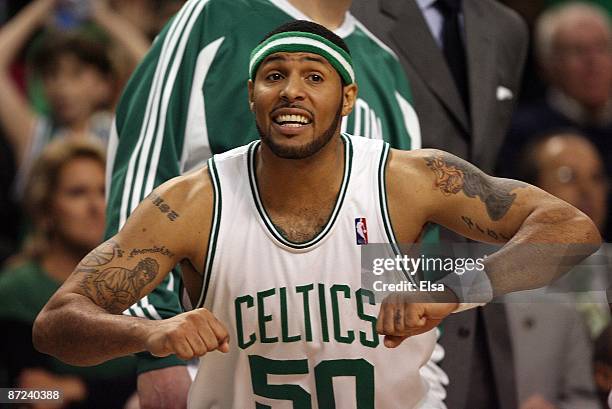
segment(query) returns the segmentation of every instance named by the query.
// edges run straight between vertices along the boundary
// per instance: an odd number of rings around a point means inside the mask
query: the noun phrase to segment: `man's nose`
[[[287,77],[283,88],[281,91],[281,97],[289,101],[303,100],[305,96],[304,89],[304,85],[301,76],[296,74],[294,74]]]

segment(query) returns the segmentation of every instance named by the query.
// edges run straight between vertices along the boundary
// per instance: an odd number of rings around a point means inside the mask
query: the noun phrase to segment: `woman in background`
[[[135,389],[135,366],[131,357],[111,361],[93,368],[72,367],[48,356],[35,352],[32,347],[31,332],[34,319],[45,303],[75,268],[79,260],[102,241],[105,220],[104,179],[105,156],[102,147],[93,140],[61,139],[49,144],[34,164],[25,189],[24,205],[33,226],[22,253],[16,256],[9,267],[0,274],[0,325],[3,329],[0,339],[0,367],[7,368],[7,386],[42,389],[62,389],[64,393],[64,408],[121,408]]]

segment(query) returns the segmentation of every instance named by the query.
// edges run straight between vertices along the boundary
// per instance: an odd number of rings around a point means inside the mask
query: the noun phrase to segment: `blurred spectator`
[[[605,247],[590,259],[599,258],[591,263],[585,261],[583,268],[572,272],[544,291],[531,291],[519,293],[506,297],[508,313],[510,318],[518,393],[522,409],[575,408],[598,408],[599,404],[592,377],[591,360],[592,346],[584,324],[588,324],[592,336],[596,337],[610,321],[610,312],[605,291],[610,285],[610,268],[600,262],[605,259]],[[593,144],[583,136],[570,133],[553,133],[532,141],[525,148],[519,162],[519,178],[542,188],[552,194],[574,205],[591,217],[599,228],[603,227],[607,214],[606,200],[608,185],[601,157]]]
[[[12,80],[8,70],[27,40],[52,16],[56,22],[62,20],[61,28],[67,26],[66,16],[60,19],[56,15],[61,9],[64,14],[70,11],[64,3],[58,0],[34,0],[0,30],[0,86],[3,91],[0,95],[0,123],[13,148],[18,166],[27,171],[28,165],[50,139],[58,136],[83,137],[95,137],[107,141],[112,118],[110,113],[118,93],[118,81],[106,44],[85,30],[65,31],[57,28],[46,32],[44,37],[33,51],[32,66],[35,76],[40,78],[45,97],[49,105],[49,117],[39,116]],[[73,19],[91,17],[130,58],[123,60],[122,66],[131,69],[136,66],[148,48],[149,43],[145,36],[109,8],[103,0],[91,3],[91,9],[86,9]]]
[[[92,130],[92,115],[109,106],[112,93],[112,67],[104,46],[80,35],[59,33],[48,34],[39,46],[34,58],[34,67],[41,76],[45,93],[51,107],[51,118],[45,118],[36,114],[20,91],[16,87],[9,75],[8,70],[17,53],[36,29],[40,28],[54,8],[55,0],[35,0],[0,30],[0,87],[3,91],[0,95],[0,122],[9,140],[12,144],[18,164],[27,162],[38,153],[53,134],[62,134],[77,137],[89,136],[99,133],[102,140],[108,137],[100,130]],[[107,128],[106,124],[99,128]]]
[[[603,162],[601,156],[593,144],[585,137],[575,133],[551,133],[532,141],[525,147],[523,155],[521,155],[518,176],[521,180],[531,183],[564,200],[581,210],[593,220],[600,230],[604,227],[608,213],[607,195],[609,190],[609,182],[605,174]],[[584,268],[575,273],[570,273],[553,285],[558,289],[568,289],[575,294],[578,310],[582,313],[594,339],[610,321],[610,310],[607,303],[606,290],[612,283],[610,278],[612,267],[603,269],[600,261],[591,263],[583,262]],[[610,250],[605,245],[590,259],[597,260],[611,260],[612,255],[605,253]]]
[[[595,344],[593,359],[594,365],[594,376],[598,394],[603,407],[606,407],[606,402],[611,391],[612,387],[612,326],[608,326],[600,335],[596,341]]]
[[[591,218],[601,230],[605,224],[607,215],[607,207],[606,196],[608,192],[609,184],[606,176],[602,157],[594,145],[585,137],[577,133],[569,132],[552,132],[531,141],[524,149],[519,162],[518,175],[523,180],[533,184],[577,207]]]
[[[514,132],[529,136],[549,130],[554,127],[571,126],[583,127],[593,132],[587,136],[598,137],[597,131],[604,132],[609,131],[612,123],[611,97],[612,73],[612,61],[611,32],[609,19],[605,12],[595,6],[581,3],[571,3],[546,11],[538,21],[536,31],[536,44],[539,62],[550,85],[549,93],[546,100],[517,112]]]
[[[13,387],[35,388],[39,389],[60,388],[64,390],[64,399],[70,408],[120,408],[135,389],[134,374],[135,369],[133,357],[122,358],[91,368],[72,367],[50,357],[33,351],[31,339],[31,329],[34,319],[45,303],[71,273],[81,258],[101,242],[104,230],[104,150],[98,143],[86,140],[65,139],[52,142],[34,164],[25,193],[25,207],[33,223],[33,230],[23,251],[6,271],[0,274],[0,320],[4,333],[0,339],[0,367],[7,368],[9,385]]]
[[[610,21],[604,11],[594,6],[580,3],[571,3],[546,12],[541,16],[537,26],[536,39],[539,60],[551,86],[551,94],[548,100],[549,107],[580,125],[609,125],[612,121],[610,90],[612,82],[612,57]]]
[[[608,175],[612,174],[612,31],[607,13],[599,7],[584,3],[568,3],[546,11],[538,20],[536,32],[536,43],[538,59],[549,83],[549,88],[546,98],[536,103],[519,108],[513,119],[509,136],[500,158],[501,172],[508,176],[514,176],[517,155],[528,140],[540,134],[571,128],[576,129],[589,138],[604,155],[604,164],[607,168]]]

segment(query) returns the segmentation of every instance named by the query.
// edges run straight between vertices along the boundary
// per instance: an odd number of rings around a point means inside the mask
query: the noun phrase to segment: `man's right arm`
[[[137,208],[124,227],[115,237],[96,248],[81,261],[72,274],[42,310],[34,323],[33,340],[36,348],[73,365],[94,365],[116,357],[143,351],[148,351],[157,356],[165,356],[175,353],[183,359],[190,359],[216,349],[227,351],[227,332],[208,310],[200,309],[161,321],[151,321],[121,315],[123,311],[158,285],[179,260],[191,262],[196,269],[201,270],[205,251],[212,214],[212,192],[210,179],[202,175],[203,170],[189,176],[175,179],[157,189]]]
[[[196,73],[206,72],[212,61],[208,58],[198,58],[201,53],[196,47],[204,49],[208,42],[217,40],[206,35],[209,24],[203,23],[208,8],[205,1],[186,3],[158,36],[144,59],[132,76],[118,106],[114,134],[109,145],[107,184],[109,195],[107,214],[107,237],[114,235],[140,200],[160,183],[203,164],[210,152],[207,134],[204,106],[192,102],[202,100],[203,87],[196,84],[205,77]],[[191,381],[184,362],[173,355],[161,358],[145,352],[136,354],[140,405],[144,409],[156,409],[185,408],[188,388]],[[156,320],[170,318],[181,313],[179,274],[174,270],[153,292],[127,309],[124,314]]]

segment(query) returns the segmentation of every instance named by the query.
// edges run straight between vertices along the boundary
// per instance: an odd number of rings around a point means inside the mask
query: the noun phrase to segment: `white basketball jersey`
[[[216,156],[208,162],[215,192],[215,208],[201,296],[197,306],[205,306],[226,326],[230,334],[230,351],[227,355],[216,351],[201,357],[198,372],[189,394],[189,408],[260,409],[266,408],[323,409],[343,408],[384,409],[414,408],[425,395],[427,387],[419,375],[419,368],[427,362],[435,345],[434,331],[407,339],[398,348],[390,349],[383,346],[383,337],[376,334],[375,325],[380,305],[376,305],[372,291],[361,288],[361,245],[394,242],[386,210],[384,170],[389,148],[385,142],[344,135],[345,167],[341,189],[331,216],[322,231],[307,243],[291,243],[279,233],[267,215],[258,192],[254,163],[259,141]]]

